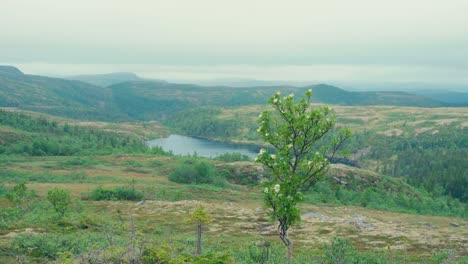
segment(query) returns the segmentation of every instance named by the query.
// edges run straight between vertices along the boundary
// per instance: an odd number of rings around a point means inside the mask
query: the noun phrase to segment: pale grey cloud
[[[209,67],[219,65],[254,65],[258,67],[296,67],[291,65],[320,68],[347,69],[337,74],[341,77],[364,78],[360,74],[368,74],[373,78],[383,72],[386,79],[396,70],[404,77],[406,69],[412,75],[405,78],[423,78],[425,72],[435,72],[459,79],[466,78],[457,73],[468,68],[468,31],[466,13],[468,1],[464,0],[355,0],[351,1],[337,0],[320,1],[314,0],[290,0],[286,1],[264,0],[166,0],[0,0],[0,61],[15,63],[94,64],[141,64],[179,66],[181,72],[184,66],[196,66]],[[288,78],[298,78],[291,72]]]

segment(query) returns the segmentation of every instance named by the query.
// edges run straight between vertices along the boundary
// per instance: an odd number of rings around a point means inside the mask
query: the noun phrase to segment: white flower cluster
[[[280,186],[281,185],[278,184],[274,185],[274,191],[277,195],[278,194],[280,190]]]

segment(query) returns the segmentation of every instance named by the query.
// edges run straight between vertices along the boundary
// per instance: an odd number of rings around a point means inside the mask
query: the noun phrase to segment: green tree
[[[310,89],[305,93],[305,97],[296,102],[293,94],[282,98],[279,92],[269,99],[269,103],[275,111],[267,110],[262,112],[258,120],[260,125],[257,131],[265,142],[269,143],[274,149],[274,154],[263,148],[255,160],[271,169],[273,176],[264,182],[264,199],[267,206],[271,208],[272,217],[279,222],[279,235],[284,244],[288,247],[288,259],[290,263],[293,255],[293,243],[288,234],[289,227],[300,220],[300,212],[296,204],[302,200],[302,191],[306,191],[320,179],[328,169],[330,161],[335,155],[346,139],[350,137],[350,129],[342,129],[329,138],[325,136],[332,131],[335,125],[335,115],[333,110],[327,106],[311,108],[310,103],[312,93]]]
[[[65,213],[68,209],[70,204],[71,204],[71,197],[68,191],[66,190],[60,189],[54,188],[56,189],[49,190],[47,195],[47,199],[52,205],[54,209],[58,214],[61,219],[65,214]]]
[[[199,205],[195,209],[192,213],[188,221],[197,225],[197,234],[196,251],[196,255],[200,255],[202,252],[202,230],[203,226],[210,223],[211,221],[211,217],[209,213],[207,212],[203,206]]]
[[[6,194],[7,199],[11,201],[17,208],[22,208],[23,210],[25,202],[29,199],[35,194],[33,193],[27,189],[26,184],[25,182],[15,185],[13,188],[10,192]]]

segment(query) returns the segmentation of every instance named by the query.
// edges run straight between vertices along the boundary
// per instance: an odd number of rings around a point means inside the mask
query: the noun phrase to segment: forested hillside
[[[66,124],[60,124],[55,121],[51,121],[45,118],[33,117],[20,113],[8,112],[0,110],[0,154],[5,154],[10,155],[15,154],[37,156],[59,156],[82,155],[88,153],[111,153],[117,151],[136,152],[145,152],[147,150],[141,139],[132,136],[103,131],[99,129]]]
[[[117,120],[127,118],[119,112],[113,102],[111,90],[107,88],[98,87],[81,82],[56,78],[23,74],[15,68],[3,67],[10,70],[8,72],[0,70],[0,107],[16,107],[22,109],[81,119],[104,120]]]
[[[146,120],[166,120],[171,114],[199,106],[243,106],[263,104],[269,96],[277,91],[300,94],[311,87],[314,91],[314,102],[318,102],[342,105],[386,105],[432,107],[448,106],[448,104],[427,97],[398,92],[351,92],[332,86],[322,84],[304,87],[284,86],[247,87],[207,87],[188,84],[174,84],[156,80],[142,80],[137,76],[130,74],[114,74],[70,77],[88,82],[69,80],[24,74],[16,68],[3,66],[0,70],[0,107],[12,107],[79,119],[113,121]]]

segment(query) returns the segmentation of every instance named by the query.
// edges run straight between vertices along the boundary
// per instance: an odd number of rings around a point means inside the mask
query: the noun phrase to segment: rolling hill
[[[83,119],[121,119],[125,118],[119,112],[113,103],[112,94],[110,89],[94,86],[78,81],[67,80],[56,78],[24,74],[14,67],[0,67],[0,107],[16,107],[22,109],[76,118]]]
[[[351,92],[330,85],[322,84],[304,87],[284,86],[240,87],[231,87],[221,86],[209,87],[187,84],[178,84],[154,82],[127,82],[109,86],[117,104],[124,113],[136,119],[164,119],[172,113],[200,106],[242,106],[264,104],[271,95],[280,90],[284,94],[295,93],[301,96],[308,88],[313,88],[313,102],[342,105],[388,105],[403,106],[436,107],[448,106],[448,104],[425,97],[401,92]]]
[[[284,94],[295,93],[299,95],[309,88],[313,89],[314,93],[313,98],[315,102],[340,105],[383,105],[433,107],[441,107],[450,105],[424,96],[398,92],[351,92],[333,86],[322,84],[304,87],[286,86],[238,87],[217,86],[210,87],[187,84],[177,84],[154,80],[142,80],[134,74],[122,73],[77,77],[80,81],[24,74],[15,67],[3,66],[0,69],[0,107],[16,107],[22,109],[81,119],[94,120],[120,121],[129,120],[164,120],[176,112],[200,106],[244,106],[262,104],[275,92],[280,91]],[[89,84],[82,81],[87,81],[95,84]]]
[[[149,81],[166,82],[162,80],[145,79],[140,77],[134,73],[128,72],[116,72],[114,73],[103,74],[89,75],[80,75],[64,77],[66,78],[64,79],[81,81],[89,84],[102,87],[106,87],[112,85],[125,82],[136,81]]]
[[[418,90],[409,92],[418,95],[420,95],[437,100],[455,105],[466,106],[468,106],[468,92],[453,91],[435,90]]]

